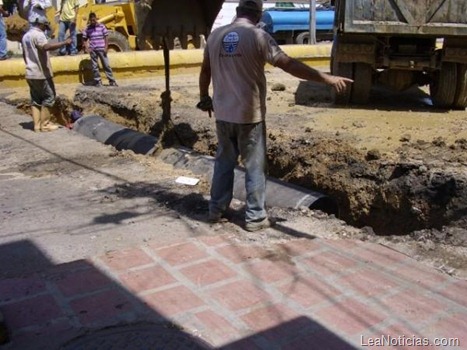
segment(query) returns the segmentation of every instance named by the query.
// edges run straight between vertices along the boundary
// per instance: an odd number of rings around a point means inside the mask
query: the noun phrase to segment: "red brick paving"
[[[20,301],[6,304],[1,309],[9,327],[19,329],[23,327],[32,326],[38,324],[43,324],[60,317],[63,316],[62,311],[54,298],[49,295],[43,295]]]
[[[17,299],[34,295],[46,292],[46,286],[44,282],[38,277],[33,277],[29,278],[21,278],[9,279],[0,281],[0,301],[4,302],[8,301],[12,299]]]
[[[169,321],[222,349],[311,349],[310,344],[320,344],[319,349],[368,349],[362,342],[362,337],[377,337],[382,335],[427,337],[431,340],[437,337],[457,337],[462,345],[451,349],[467,348],[467,283],[440,273],[388,248],[365,242],[315,239],[295,239],[266,247],[235,242],[227,235],[195,237],[169,246],[150,245],[116,251],[78,263],[61,265],[39,275],[0,281],[0,309],[10,330],[12,341],[8,349],[47,349],[55,347],[71,337],[89,330],[131,322]]]
[[[110,290],[94,294],[70,301],[70,305],[74,312],[78,317],[80,321],[83,325],[89,325],[116,317],[130,310],[132,306],[130,302],[121,291],[115,290]]]
[[[387,314],[371,309],[365,304],[353,298],[339,301],[316,312],[316,315],[320,322],[329,327],[334,327],[345,334],[350,335],[354,335],[362,333],[367,329],[381,323],[387,316]]]
[[[223,263],[213,259],[213,260],[208,261],[192,265],[182,269],[179,271],[183,274],[194,284],[198,286],[204,286],[235,277],[238,274]]]
[[[159,256],[171,265],[179,265],[188,263],[202,259],[208,256],[205,252],[192,243],[184,243],[176,245],[165,248],[155,250],[158,256]]]
[[[122,273],[119,277],[122,284],[127,288],[133,292],[138,293],[172,284],[178,281],[162,267],[158,266],[151,266],[149,267],[130,271]]]
[[[154,262],[143,250],[139,249],[126,249],[121,251],[113,251],[106,254],[105,256],[101,257],[102,261],[107,264],[109,268],[116,270],[124,270],[139,266],[149,264]]]
[[[199,297],[184,286],[178,286],[158,292],[146,295],[143,298],[154,310],[163,316],[168,318],[177,314],[197,308],[205,304]]]
[[[335,301],[338,297],[342,295],[342,292],[330,284],[322,280],[316,279],[318,278],[300,275],[297,279],[278,287],[279,291],[287,298],[296,302],[305,309],[322,304],[323,303]]]
[[[235,311],[259,305],[264,302],[270,300],[268,293],[261,288],[255,285],[251,282],[242,280],[242,281],[233,282],[217,288],[210,293],[212,298],[225,307],[233,311]]]
[[[73,271],[65,275],[62,280],[57,281],[57,286],[63,294],[64,296],[69,297],[76,295],[88,293],[102,288],[108,286],[112,284],[112,281],[96,269],[89,268],[84,270]]]

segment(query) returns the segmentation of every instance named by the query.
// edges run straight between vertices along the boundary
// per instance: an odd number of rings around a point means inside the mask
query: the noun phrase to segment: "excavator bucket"
[[[154,49],[160,48],[162,44],[162,39],[166,37],[171,50],[177,37],[182,48],[190,47],[191,44],[198,49],[201,45],[201,41],[209,35],[215,19],[222,7],[224,0],[142,0],[135,3],[139,34],[138,39],[139,46],[145,40],[150,40]]]
[[[110,2],[97,6],[96,0],[88,0],[87,7],[94,6],[109,7],[128,6],[134,9],[134,18],[124,18],[128,26],[120,31],[126,37],[136,35],[137,49],[161,49],[164,36],[171,49],[173,49],[177,40],[182,48],[201,47],[202,40],[208,36],[215,20],[222,7],[224,0],[128,0],[128,2],[115,2],[115,6]],[[5,19],[8,39],[19,42],[29,26],[26,20],[27,16],[27,10],[24,6],[24,0],[18,0],[18,14]],[[48,8],[47,16],[52,26],[55,26],[55,8]],[[124,16],[133,16],[133,10],[124,11]],[[136,22],[136,31],[128,25]],[[57,32],[53,27],[51,33]]]
[[[27,32],[29,28],[29,24],[27,20],[27,10],[23,6],[24,0],[18,0],[18,12],[8,17],[4,18],[5,26],[8,40],[12,41],[21,42],[23,35]],[[56,25],[55,20],[55,14],[56,10],[52,7],[46,10],[46,15],[50,23],[50,33],[54,34]]]

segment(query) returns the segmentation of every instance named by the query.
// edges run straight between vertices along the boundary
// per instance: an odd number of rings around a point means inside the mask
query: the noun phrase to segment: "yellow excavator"
[[[79,8],[77,23],[78,37],[78,47],[81,47],[80,41],[81,32],[87,24],[89,13],[95,12],[100,22],[106,25],[109,31],[109,50],[118,51],[157,49],[162,48],[163,38],[171,50],[176,47],[184,49],[201,47],[203,38],[207,37],[210,32],[215,19],[221,8],[224,0],[134,0],[105,2],[92,0],[88,0],[84,5]],[[26,20],[28,11],[23,7],[24,0],[18,0],[18,13],[5,19],[8,39],[12,41],[20,41],[29,26]],[[47,15],[51,24],[51,37],[58,37],[58,27],[55,16],[56,8],[48,8]]]

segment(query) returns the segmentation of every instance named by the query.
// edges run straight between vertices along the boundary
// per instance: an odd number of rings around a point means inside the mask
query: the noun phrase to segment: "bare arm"
[[[74,12],[75,10],[75,15],[73,20],[72,23],[76,24],[77,22],[78,15],[79,5],[77,5],[76,7],[75,5]]]
[[[9,15],[9,12],[4,9],[2,5],[0,5],[0,15],[7,16]]]
[[[209,96],[209,89],[211,78],[211,70],[209,58],[207,55],[204,58],[202,63],[201,70],[199,78],[199,83],[200,97]]]
[[[88,38],[84,38],[84,35],[82,38],[84,52],[89,53],[90,53],[89,40]]]
[[[49,42],[42,47],[42,49],[46,51],[55,50],[60,48],[66,45],[70,45],[72,41],[71,38],[67,38],[65,41],[61,42],[51,43]]]
[[[276,63],[276,66],[282,69],[286,72],[300,79],[309,80],[318,82],[326,84],[331,86],[338,92],[343,92],[346,88],[347,84],[353,83],[353,80],[344,77],[336,76],[324,73],[306,65],[299,61],[286,55],[282,55]]]

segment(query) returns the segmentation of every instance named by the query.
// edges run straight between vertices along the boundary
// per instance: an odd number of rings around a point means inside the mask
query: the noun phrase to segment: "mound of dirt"
[[[29,24],[26,20],[22,18],[17,14],[4,18],[5,26],[8,40],[12,41],[21,42],[23,35],[27,32],[29,28]]]
[[[452,111],[436,110],[430,105],[426,91],[417,87],[399,94],[377,89],[373,90],[369,105],[338,108],[332,105],[329,89],[320,85],[292,79],[287,74],[275,69],[268,72],[268,150],[269,172],[271,176],[329,195],[339,203],[341,220],[358,228],[349,238],[375,240],[415,257],[423,256],[436,262],[436,266],[446,272],[454,274],[456,269],[467,271],[467,156],[465,150],[467,146],[467,125],[465,111]],[[143,132],[159,135],[162,112],[161,95],[165,88],[163,77],[155,79],[122,84],[117,89],[99,89],[84,86],[76,88],[71,104],[84,110],[84,115],[97,114]],[[179,144],[204,154],[215,155],[216,140],[214,119],[194,107],[198,101],[198,84],[196,74],[172,77],[172,115],[173,129],[165,135],[164,142],[166,146]],[[279,82],[285,88],[273,89]]]

